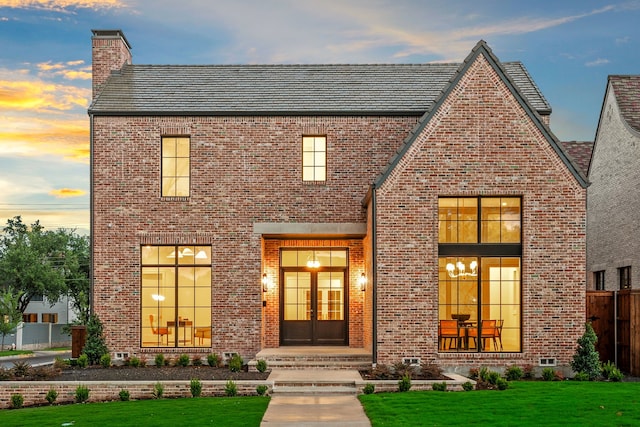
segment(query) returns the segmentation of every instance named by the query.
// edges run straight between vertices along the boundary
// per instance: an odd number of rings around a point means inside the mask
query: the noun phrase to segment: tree
[[[20,215],[8,220],[0,244],[0,289],[14,289],[20,292],[16,308],[20,313],[24,313],[29,303],[34,296],[43,295],[51,302],[57,302],[66,289],[62,266],[66,255],[64,236],[60,233],[45,231],[37,220],[29,229],[22,221]]]
[[[20,293],[12,291],[12,289],[0,290],[0,334],[2,334],[2,338],[0,346],[0,350],[4,348],[5,339],[6,335],[10,334],[15,329],[22,320],[22,313],[16,309]]]
[[[55,231],[45,231],[38,220],[29,227],[23,223],[19,215],[7,221],[0,244],[0,289],[12,288],[21,292],[16,308],[23,314],[33,296],[44,295],[51,304],[56,302],[63,296],[68,295],[72,305],[84,325],[87,321],[90,313],[89,301],[90,291],[90,260],[89,241],[86,236],[79,236],[72,230],[59,229]]]
[[[588,321],[585,326],[585,332],[578,340],[578,347],[571,363],[573,371],[587,374],[590,380],[596,379],[601,373],[601,366],[599,358],[599,354],[595,348],[595,344],[597,341],[597,336],[590,323]]]

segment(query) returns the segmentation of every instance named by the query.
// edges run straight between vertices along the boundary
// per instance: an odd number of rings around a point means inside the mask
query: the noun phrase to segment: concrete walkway
[[[300,394],[288,394],[280,395],[276,394],[272,397],[261,424],[262,427],[311,427],[322,426],[371,427],[370,422],[355,394],[351,395],[325,393],[315,394],[306,394],[302,388]],[[289,382],[299,381],[312,383],[317,381],[328,382],[338,382],[362,379],[357,371],[317,369],[313,370],[273,370],[268,379],[272,381]]]

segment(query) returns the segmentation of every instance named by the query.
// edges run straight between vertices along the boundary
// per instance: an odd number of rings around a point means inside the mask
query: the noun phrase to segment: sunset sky
[[[640,0],[607,2],[595,1],[540,1],[365,0],[0,0],[0,222],[19,214],[28,224],[38,219],[47,229],[74,228],[80,233],[89,233],[89,122],[87,113],[91,92],[91,29],[121,29],[131,44],[135,64],[413,63],[461,61],[481,38],[486,41],[501,61],[522,61],[553,108],[550,128],[562,140],[593,140],[609,74],[640,74]]]

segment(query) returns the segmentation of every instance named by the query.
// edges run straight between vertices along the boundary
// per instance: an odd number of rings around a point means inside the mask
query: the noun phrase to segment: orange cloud
[[[57,10],[67,8],[89,8],[94,9],[111,8],[124,7],[123,1],[117,0],[0,0],[0,7],[21,8],[39,8]]]
[[[54,189],[49,192],[49,194],[58,198],[64,198],[79,197],[84,195],[87,193],[83,190],[77,189],[62,188],[60,189]]]
[[[84,60],[77,60],[75,61],[69,61],[65,63],[53,63],[50,61],[36,64],[36,66],[40,71],[39,75],[42,77],[46,77],[61,76],[69,80],[74,80],[78,79],[85,80],[90,80],[92,77],[91,70],[92,72],[91,66],[87,66],[74,69],[71,67],[77,67],[84,64]]]
[[[79,107],[86,108],[90,97],[90,90],[73,86],[68,86],[39,81],[20,81],[0,80],[0,111],[5,110],[13,111],[28,110],[35,112],[49,112],[57,110],[64,111]]]

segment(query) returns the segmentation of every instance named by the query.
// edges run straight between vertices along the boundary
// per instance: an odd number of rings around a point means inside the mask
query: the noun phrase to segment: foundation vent
[[[404,358],[403,359],[403,364],[410,366],[420,366],[421,364],[421,360],[420,358],[412,357],[406,357]]]
[[[540,358],[539,361],[539,366],[549,367],[556,366],[556,359],[554,358]]]

